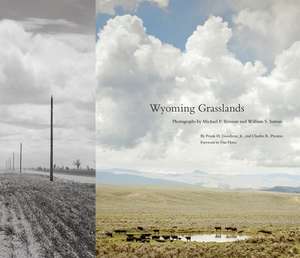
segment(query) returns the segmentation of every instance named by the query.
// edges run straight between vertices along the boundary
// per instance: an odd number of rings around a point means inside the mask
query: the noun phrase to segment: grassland
[[[54,182],[50,182],[48,176],[38,175],[22,174],[22,175],[10,173],[11,174],[0,174],[0,257],[3,258],[51,257],[75,257],[94,257],[95,253],[95,210],[94,206],[95,198],[95,189],[93,184],[82,184],[59,180],[56,177]]]
[[[293,194],[247,191],[222,191],[206,189],[188,188],[136,187],[110,186],[98,185],[97,190],[97,257],[104,257],[226,257],[300,257],[300,195]],[[215,232],[215,225],[236,227],[245,234],[252,237],[245,241],[226,243],[210,243],[184,242],[180,241],[160,243],[151,240],[149,243],[126,242],[122,236],[106,237],[103,233],[112,231],[116,229],[125,229],[129,232],[136,232],[137,227],[141,226],[147,231],[158,229],[166,234],[189,234],[193,232]],[[271,231],[271,234],[258,233],[259,230]]]

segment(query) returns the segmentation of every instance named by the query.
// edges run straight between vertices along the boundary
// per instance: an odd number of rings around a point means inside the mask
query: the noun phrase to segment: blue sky
[[[224,1],[198,0],[189,0],[188,2],[180,0],[172,0],[166,10],[159,8],[152,4],[145,2],[141,4],[135,14],[142,19],[147,30],[147,33],[153,35],[161,40],[162,42],[169,43],[183,50],[187,39],[189,37],[199,24],[203,24],[210,15],[221,16],[230,24],[231,23],[232,11],[229,6],[224,4]],[[103,27],[107,21],[112,16],[104,14],[97,14],[97,31]],[[120,8],[116,10],[116,15],[123,15],[126,13]]]
[[[142,19],[148,34],[152,35],[160,39],[162,42],[171,44],[176,47],[184,51],[186,41],[191,34],[194,32],[198,25],[202,24],[212,15],[222,17],[224,21],[228,22],[229,27],[233,28],[232,20],[235,14],[236,14],[232,8],[229,0],[217,0],[213,1],[209,0],[189,0],[187,5],[187,1],[177,0],[171,0],[168,7],[165,9],[160,8],[153,4],[146,2],[141,3],[135,13],[130,13],[136,15]],[[253,61],[257,59],[255,51],[250,48],[243,47],[242,48],[238,38],[233,37],[228,44],[229,49],[236,55],[241,62]],[[113,17],[112,15],[104,14],[97,14],[96,23],[97,32],[99,32],[109,19]],[[116,15],[123,15],[129,13],[120,8],[116,8]],[[272,68],[272,64],[265,62],[266,67]]]
[[[108,2],[99,2],[99,12],[114,13],[113,7],[121,3],[125,8],[133,10],[135,5],[140,4],[139,8],[130,13],[139,17],[119,17],[105,29],[104,35],[97,45],[98,110],[100,110],[98,122],[98,137],[97,156],[103,167],[117,167],[158,173],[172,171],[186,172],[196,169],[216,173],[242,173],[248,171],[259,174],[258,167],[263,167],[272,172],[275,167],[292,170],[299,165],[300,140],[295,142],[295,118],[299,109],[299,102],[292,90],[299,89],[297,68],[300,45],[300,28],[296,26],[299,15],[297,4],[288,6],[284,0],[270,1],[268,5],[259,1],[209,0],[170,0],[168,8],[164,9],[166,0],[112,0]],[[248,114],[241,114],[241,117],[279,119],[286,120],[288,126],[268,128],[285,135],[280,150],[275,147],[282,143],[257,141],[229,147],[210,149],[199,145],[198,131],[181,128],[174,129],[169,123],[170,118],[152,117],[148,116],[147,104],[154,100],[158,103],[165,103],[167,99],[177,103],[206,103],[246,103]],[[98,13],[97,26],[98,32],[112,16]],[[180,49],[181,52],[165,44],[160,45],[155,41],[149,40],[149,34]],[[204,25],[194,36],[190,37],[198,25]],[[128,13],[120,8],[115,13],[121,16]],[[185,44],[189,37],[191,43],[189,49],[185,51]],[[116,130],[114,125],[122,123],[122,130]],[[147,31],[143,35],[140,19]],[[220,16],[228,25],[221,22],[221,19],[209,17]],[[254,129],[259,133],[265,128],[258,127]],[[227,27],[232,30],[232,36],[228,44],[230,34]],[[245,127],[242,131],[248,133],[249,128]],[[160,3],[160,8],[150,3]],[[282,25],[278,29],[278,21]],[[280,91],[282,97],[277,97]],[[127,37],[129,42],[123,41]],[[204,58],[210,62],[203,62]],[[141,108],[137,113],[137,106]]]

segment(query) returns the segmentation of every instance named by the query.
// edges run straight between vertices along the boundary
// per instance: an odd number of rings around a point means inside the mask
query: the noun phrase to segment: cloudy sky
[[[133,169],[158,173],[183,173],[197,170],[213,173],[246,173],[277,172],[300,173],[300,101],[300,78],[298,70],[300,63],[300,28],[297,24],[300,13],[300,2],[296,0],[239,1],[231,0],[222,1],[200,0],[183,1],[177,0],[99,0],[97,4],[97,44],[96,48],[97,62],[97,168],[112,168]],[[199,114],[193,117],[186,115],[161,115],[150,113],[149,103],[178,104],[195,105],[202,103],[216,105],[221,103],[232,104],[240,103],[246,106],[246,112],[239,114]],[[265,133],[284,134],[284,140],[243,140],[237,145],[212,146],[200,145],[199,134],[208,132],[257,133]],[[277,119],[284,120],[282,126],[208,126],[204,127],[181,125],[174,126],[171,122],[173,118],[180,119]]]
[[[54,135],[54,161],[57,165],[71,166],[74,159],[81,159],[83,166],[94,166],[94,133],[95,129],[94,122],[95,57],[94,53],[95,39],[95,6],[94,1],[88,0],[42,0],[16,1],[1,0],[0,5],[0,146],[0,167],[4,166],[6,159],[19,150],[19,143],[23,141],[24,167],[49,166],[49,146],[50,96],[54,95],[54,120],[55,124]]]

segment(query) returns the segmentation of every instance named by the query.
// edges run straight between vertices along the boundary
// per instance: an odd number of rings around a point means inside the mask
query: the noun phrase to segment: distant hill
[[[184,185],[186,184],[170,180],[161,179],[148,177],[123,173],[117,173],[106,171],[97,171],[96,173],[96,177],[97,183],[112,185],[133,185],[137,186],[142,185],[158,185],[169,186]]]
[[[300,187],[296,187],[282,186],[275,186],[275,187],[264,189],[262,190],[265,191],[277,192],[292,193],[300,193]]]
[[[279,186],[293,187],[297,188],[300,184],[300,175],[296,174],[280,173],[254,173],[250,174],[246,173],[240,174],[227,174],[209,173],[199,170],[189,171],[181,173],[173,172],[171,171],[163,173],[157,173],[126,169],[118,168],[112,168],[108,169],[97,169],[97,182],[108,182],[108,184],[131,184],[144,185],[148,184],[153,185],[183,185],[209,188],[232,189],[271,189],[272,187]],[[293,189],[294,192],[297,189]]]

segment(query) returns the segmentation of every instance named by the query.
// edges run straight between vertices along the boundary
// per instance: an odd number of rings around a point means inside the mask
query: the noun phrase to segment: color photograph
[[[300,79],[298,69],[300,62],[300,28],[297,24],[300,13],[299,1],[292,0],[242,1],[194,0],[189,1],[171,0],[118,0],[104,1],[98,0],[96,20],[97,34],[96,55],[97,88],[96,97],[96,194],[96,257],[299,257],[300,253],[300,122],[299,113]]]

